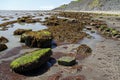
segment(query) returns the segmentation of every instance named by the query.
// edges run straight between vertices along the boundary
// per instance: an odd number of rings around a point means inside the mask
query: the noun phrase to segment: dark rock
[[[0,38],[0,43],[7,43],[8,41],[8,39],[2,36]]]
[[[92,49],[85,44],[80,45],[77,49],[77,54],[79,54],[86,55],[91,53],[92,51]]]
[[[87,30],[92,30],[92,28],[90,27],[86,27]]]
[[[32,17],[30,16],[24,16],[17,19],[18,24],[19,23],[32,23],[39,22],[39,20],[37,19],[32,19]]]
[[[14,35],[21,35],[26,32],[32,31],[32,29],[18,29],[14,31]]]
[[[19,41],[24,42],[25,42],[26,45],[30,47],[34,47],[41,48],[51,47],[52,43],[52,36],[50,32],[49,31],[45,31],[43,30],[41,31],[33,31],[27,32],[23,34],[22,33],[21,40]]]
[[[7,47],[5,44],[4,44],[0,44],[0,51],[2,51],[8,48]]]

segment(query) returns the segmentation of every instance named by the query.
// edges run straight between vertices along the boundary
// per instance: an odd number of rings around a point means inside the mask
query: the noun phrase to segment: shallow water
[[[92,48],[93,50],[95,48],[96,44],[97,43],[104,40],[104,39],[101,35],[96,32],[98,31],[93,28],[92,29],[94,32],[95,30],[95,33],[91,33],[91,31],[89,30],[84,30],[84,32],[85,32],[91,36],[91,38],[86,38],[86,37],[78,43],[82,44],[86,44]],[[91,26],[90,26],[88,27],[93,27]]]
[[[9,27],[7,28],[9,29],[4,31],[0,30],[0,36],[2,36],[6,37],[9,41],[9,42],[5,44],[8,46],[8,49],[2,52],[0,52],[1,53],[3,53],[12,49],[16,47],[24,45],[25,44],[23,44],[19,42],[20,38],[20,36],[14,36],[13,33],[15,30],[20,29],[32,29],[34,31],[45,29],[47,28],[47,27],[40,24],[41,23],[27,24],[24,23],[20,24],[16,23],[14,24],[6,26]],[[34,11],[0,11],[0,24],[4,22],[6,22],[10,21],[17,20],[18,17],[27,16],[34,16],[33,19],[37,19],[35,18],[39,19],[44,20],[45,17],[49,17],[51,15],[45,15],[49,13],[50,12],[46,12]],[[5,18],[9,19],[10,20],[1,21]],[[40,14],[43,14],[43,16],[40,16]],[[1,30],[3,28],[1,27],[0,27]]]
[[[6,37],[9,41],[9,42],[5,44],[9,47],[8,48],[7,50],[9,50],[15,47],[20,46],[23,44],[19,42],[20,40],[20,36],[14,36],[13,33],[15,30],[20,29],[32,29],[34,31],[45,29],[47,28],[47,27],[40,24],[41,23],[29,24],[20,24],[16,23],[12,25],[14,25],[14,26],[10,28],[7,29],[9,30],[1,31],[0,32],[0,36],[2,36]]]

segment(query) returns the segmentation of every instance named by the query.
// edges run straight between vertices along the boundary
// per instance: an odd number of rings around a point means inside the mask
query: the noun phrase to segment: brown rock
[[[0,51],[2,51],[8,48],[7,47],[5,44],[4,44],[0,44]]]
[[[8,39],[2,36],[0,38],[0,43],[7,43],[8,41]]]

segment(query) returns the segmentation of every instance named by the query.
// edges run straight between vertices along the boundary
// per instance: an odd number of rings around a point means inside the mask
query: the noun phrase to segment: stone
[[[77,49],[77,54],[81,54],[85,55],[85,54],[93,52],[92,51],[92,49],[88,46],[85,44],[81,44]]]
[[[18,29],[14,31],[14,35],[21,35],[26,32],[32,31],[32,29]]]
[[[39,31],[33,31],[27,32],[22,35],[21,36],[21,40],[19,41],[23,42],[29,47],[43,48],[50,48],[52,45],[52,34],[48,31],[43,30]]]
[[[8,39],[2,36],[0,38],[0,42],[1,44],[9,42],[8,41]]]
[[[38,50],[28,53],[27,53],[24,55],[16,59],[11,62],[10,67],[13,71],[18,72],[24,72],[33,70],[38,68],[43,64],[47,62],[50,58],[50,57],[52,54],[52,52],[50,48],[47,48]]]
[[[32,19],[32,16],[24,16],[17,19],[18,24],[19,23],[34,23],[38,21],[36,19]]]
[[[68,66],[72,66],[76,64],[76,60],[75,57],[65,56],[62,57],[58,59],[58,64],[61,65]]]
[[[86,27],[87,30],[92,30],[92,28],[90,27]]]
[[[8,47],[4,44],[0,44],[0,51],[6,50],[7,48]]]

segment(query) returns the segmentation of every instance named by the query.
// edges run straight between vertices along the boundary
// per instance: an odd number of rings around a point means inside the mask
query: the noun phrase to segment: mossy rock
[[[24,55],[18,58],[11,62],[10,66],[13,71],[18,72],[23,72],[28,71],[39,68],[41,65],[47,62],[52,54],[52,52],[50,48],[46,48],[46,49],[37,50],[29,53],[27,53]]]
[[[26,32],[32,31],[32,29],[18,29],[14,31],[14,35],[21,35]]]
[[[67,66],[71,66],[76,64],[76,60],[75,57],[64,56],[64,57],[59,58],[58,60],[58,64],[61,65]]]
[[[100,26],[99,29],[101,31],[105,30],[107,27],[105,26]]]
[[[120,32],[116,30],[112,30],[111,32],[114,37],[116,35]]]
[[[114,29],[110,28],[106,28],[105,31],[108,32],[112,31]]]
[[[32,47],[42,48],[46,48],[51,47],[52,38],[52,34],[48,31],[43,30],[39,31],[32,31],[25,33],[22,35],[21,36],[21,40],[20,41],[25,43],[27,46]]]
[[[0,44],[0,51],[6,50],[8,47],[4,44]]]

